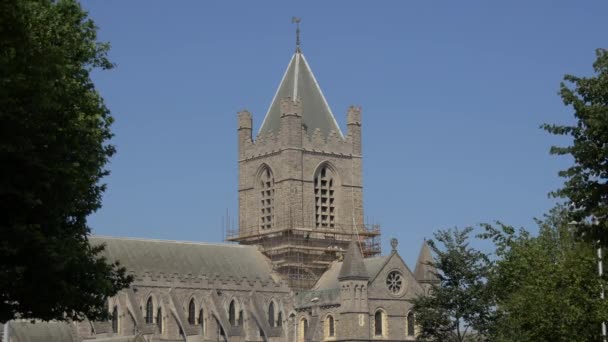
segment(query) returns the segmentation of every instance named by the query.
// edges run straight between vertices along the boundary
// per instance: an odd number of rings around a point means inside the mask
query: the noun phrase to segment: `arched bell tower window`
[[[336,216],[335,207],[335,184],[336,180],[332,171],[327,165],[322,165],[315,175],[314,180],[315,208],[315,222],[317,228],[335,228],[335,214]]]
[[[260,199],[261,203],[260,204],[260,229],[271,229],[274,224],[274,195],[275,191],[274,186],[274,178],[272,172],[268,166],[264,166],[260,175],[259,183],[261,196]]]

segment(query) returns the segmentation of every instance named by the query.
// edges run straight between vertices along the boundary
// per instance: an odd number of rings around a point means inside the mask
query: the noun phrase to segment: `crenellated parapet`
[[[301,113],[303,109],[303,105],[300,100],[287,97],[281,100],[281,111],[279,131],[261,131],[253,141],[252,134],[252,114],[245,110],[238,113],[239,151],[240,160],[258,158],[287,149],[300,149],[307,152],[333,154],[339,156],[348,156],[361,157],[361,107],[350,106],[346,114],[347,119],[348,133],[346,137],[342,137],[341,133],[333,129],[326,133],[319,128],[309,128],[302,121]]]

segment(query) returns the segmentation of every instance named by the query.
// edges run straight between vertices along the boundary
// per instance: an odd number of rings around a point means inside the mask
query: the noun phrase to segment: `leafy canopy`
[[[108,45],[96,41],[96,26],[75,0],[5,0],[0,6],[0,323],[17,317],[43,319],[100,319],[107,316],[105,299],[128,285],[131,279],[119,265],[109,263],[99,255],[103,247],[92,247],[86,239],[91,230],[87,225],[87,216],[99,208],[105,186],[99,182],[108,172],[104,166],[116,150],[108,142],[112,135],[110,129],[113,120],[90,78],[90,73],[94,68],[109,69],[113,66],[107,58]]]
[[[490,271],[490,264],[486,255],[479,251],[469,246],[469,235],[473,228],[469,227],[462,230],[456,228],[448,230],[440,230],[434,234],[436,242],[432,240],[428,241],[429,246],[435,255],[435,261],[428,263],[436,269],[439,283],[433,285],[429,294],[420,296],[412,300],[413,307],[420,333],[419,338],[441,341],[461,341],[481,340],[493,318],[493,300],[486,281]]]
[[[496,297],[497,309],[497,318],[493,330],[492,341],[504,342],[581,341],[600,341],[600,322],[608,320],[608,305],[600,298],[601,284],[607,284],[598,277],[596,251],[589,243],[576,240],[568,220],[569,215],[563,207],[557,207],[541,220],[537,220],[539,227],[539,234],[535,238],[523,229],[517,233],[512,227],[499,223],[495,226],[487,225],[484,237],[493,240],[497,248],[497,257],[490,281],[490,286]]]
[[[579,234],[589,240],[594,242],[599,240],[603,246],[608,246],[608,50],[599,48],[596,52],[597,59],[592,66],[596,74],[592,77],[579,77],[571,75],[566,75],[560,87],[560,94],[565,105],[572,106],[576,121],[575,125],[564,125],[546,124],[541,126],[551,134],[568,136],[572,138],[572,145],[564,147],[553,146],[550,151],[552,155],[571,155],[574,159],[574,165],[558,174],[566,179],[563,187],[553,193],[554,196],[568,199],[571,206],[570,212],[571,220],[578,223]]]

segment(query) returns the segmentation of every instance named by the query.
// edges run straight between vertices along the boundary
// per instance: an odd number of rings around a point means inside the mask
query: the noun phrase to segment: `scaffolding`
[[[332,262],[339,260],[346,251],[351,240],[354,239],[358,242],[364,257],[372,257],[381,254],[380,235],[380,224],[346,224],[332,223],[331,227],[319,227],[313,222],[296,222],[292,219],[292,215],[287,215],[287,219],[275,221],[269,229],[264,225],[258,225],[251,227],[242,227],[236,228],[226,224],[225,231],[225,240],[246,245],[256,245],[272,262],[276,271],[284,277],[293,291],[300,291],[310,289]]]

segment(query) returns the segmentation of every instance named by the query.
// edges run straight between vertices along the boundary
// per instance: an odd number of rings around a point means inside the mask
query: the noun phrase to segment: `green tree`
[[[440,341],[482,341],[493,319],[494,311],[493,298],[487,283],[487,278],[491,269],[491,264],[485,254],[469,246],[469,235],[474,228],[469,227],[462,230],[456,228],[448,230],[441,230],[434,234],[436,240],[441,244],[441,249],[434,240],[428,241],[429,246],[436,256],[435,261],[429,264],[436,269],[439,280],[439,284],[433,286],[429,294],[417,297],[411,301],[420,330],[419,338]]]
[[[0,323],[15,318],[59,319],[101,319],[107,316],[106,299],[129,284],[131,279],[119,265],[109,263],[99,255],[103,247],[92,247],[86,239],[91,230],[87,225],[87,216],[99,208],[104,187],[99,180],[109,173],[104,166],[115,150],[108,142],[112,135],[110,129],[112,118],[90,78],[90,73],[94,68],[107,69],[113,67],[107,57],[108,45],[96,41],[96,26],[75,0],[7,0],[0,3]]]
[[[566,212],[563,207],[556,207],[542,220],[537,220],[539,227],[539,236],[533,237],[523,229],[517,232],[512,227],[499,223],[495,226],[485,225],[487,233],[483,236],[493,240],[497,248],[497,259],[489,282],[496,297],[497,309],[497,317],[493,332],[492,341],[505,342],[509,341],[518,342],[600,341],[600,323],[608,319],[606,302],[600,298],[601,282],[598,276],[595,249],[586,242],[576,240]]]
[[[566,75],[560,87],[560,94],[565,105],[573,107],[576,124],[570,125],[558,125],[546,124],[542,126],[546,131],[556,135],[563,135],[571,137],[573,142],[571,146],[562,147],[552,146],[550,153],[557,155],[571,155],[574,160],[574,165],[558,174],[566,179],[564,186],[552,194],[555,196],[568,199],[571,205],[570,220],[578,223],[578,231],[580,235],[591,241],[601,241],[603,246],[608,246],[608,50],[600,49],[595,51],[597,58],[593,65],[595,73],[593,77],[579,77],[571,75]]]

